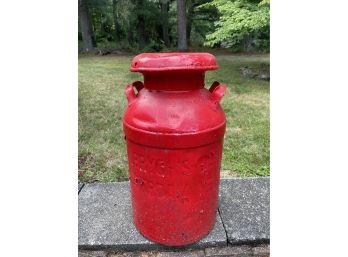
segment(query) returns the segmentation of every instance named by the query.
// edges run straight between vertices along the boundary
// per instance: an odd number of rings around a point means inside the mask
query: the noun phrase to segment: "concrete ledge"
[[[173,251],[173,249],[166,251],[161,251],[157,250],[151,251],[97,251],[80,250],[78,257],[269,257],[270,253],[269,245],[265,244],[252,246],[248,245],[238,245],[234,246],[220,247],[200,249],[191,249],[185,250]]]
[[[116,183],[106,183],[86,184],[82,189],[79,195],[79,249],[94,250],[100,250],[104,249],[113,250],[142,250],[169,249],[169,247],[156,244],[144,238],[136,229],[132,221],[132,213],[131,206],[129,182],[120,182]],[[227,241],[226,234],[219,215],[217,215],[217,220],[214,228],[210,234],[197,243],[184,247],[197,248],[219,246],[227,246]],[[179,249],[183,247],[174,247]]]
[[[136,251],[145,250],[163,250],[174,249],[178,250],[214,247],[226,247],[228,242],[231,244],[238,244],[243,243],[252,244],[260,242],[269,241],[269,178],[240,178],[236,179],[222,179],[220,185],[220,195],[219,214],[214,228],[209,235],[197,243],[184,247],[167,247],[156,244],[144,238],[136,229],[132,222],[132,215],[130,195],[129,182],[103,183],[86,184],[79,188],[79,248],[81,250],[105,250],[109,251],[116,250]]]
[[[229,244],[252,243],[269,242],[270,236],[269,209],[269,177],[264,178],[254,178],[232,179],[227,179],[221,180],[220,187],[219,210],[227,234]]]

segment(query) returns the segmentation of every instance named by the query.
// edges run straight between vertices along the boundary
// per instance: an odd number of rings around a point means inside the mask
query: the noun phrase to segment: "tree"
[[[185,0],[177,0],[177,21],[178,45],[178,50],[182,51],[186,51],[187,49],[187,41],[186,22],[186,15]]]
[[[160,48],[161,40],[162,36],[161,27],[161,12],[159,2],[154,0],[134,0],[134,7],[131,15],[137,19],[132,20],[132,27],[136,28],[136,32],[138,36],[137,44],[139,49],[143,49],[145,51],[152,51]]]
[[[204,37],[208,32],[212,32],[213,27],[213,23],[216,21],[218,16],[217,9],[214,7],[198,8],[204,4],[213,1],[211,0],[186,0],[187,14],[187,40],[189,47],[194,43],[200,42],[204,41]]]
[[[215,31],[206,36],[207,40],[205,44],[207,46],[212,46],[220,44],[224,44],[225,47],[231,47],[243,41],[246,48],[249,48],[251,44],[251,36],[254,35],[259,34],[263,31],[268,31],[270,19],[269,16],[269,8],[270,0],[213,0],[212,2],[202,5],[201,7],[215,6],[221,14],[219,20],[215,25]]]
[[[169,0],[160,0],[161,13],[162,23],[162,38],[165,45],[166,46],[168,47],[170,45],[169,36],[169,29],[168,18],[169,4]]]
[[[88,8],[85,0],[79,0],[79,6],[78,10],[79,12],[79,16],[81,31],[84,48],[85,49],[83,50],[87,52],[93,50],[92,32],[91,25],[90,16],[89,18]]]
[[[191,36],[192,24],[194,13],[195,4],[195,0],[189,0],[188,3],[187,17],[186,34],[188,45],[191,45]]]
[[[137,9],[138,7],[138,13],[137,11],[138,17],[138,25],[137,23],[138,36],[139,44],[140,48],[144,48],[144,47],[146,43],[145,24],[144,5],[144,1],[142,0],[137,0],[136,5]]]
[[[120,24],[118,20],[117,13],[117,0],[112,0],[112,9],[113,17],[114,27],[115,39],[116,41],[120,40],[121,36],[121,31]]]
[[[189,47],[200,47],[204,45],[212,47],[229,47],[239,51],[243,46],[245,51],[251,50],[266,50],[269,46],[269,0],[148,0],[79,0],[79,32],[78,37],[83,46],[84,51],[90,51],[94,47],[106,49],[114,48],[132,51],[161,51],[164,46],[169,47],[176,44],[179,51],[186,51]]]

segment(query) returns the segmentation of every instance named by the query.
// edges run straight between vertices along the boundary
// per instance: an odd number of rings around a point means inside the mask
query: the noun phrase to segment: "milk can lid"
[[[195,70],[199,71],[212,70],[219,68],[214,55],[207,53],[181,53],[175,52],[177,53],[145,53],[135,56],[132,61],[130,70],[134,72],[151,71],[160,71],[183,70]]]

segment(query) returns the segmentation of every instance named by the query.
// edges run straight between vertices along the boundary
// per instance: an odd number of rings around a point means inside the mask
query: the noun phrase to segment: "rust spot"
[[[181,233],[181,237],[184,241],[185,240],[189,237],[184,233]]]
[[[140,178],[135,178],[134,182],[136,183],[134,184],[143,185],[144,185],[144,181]]]

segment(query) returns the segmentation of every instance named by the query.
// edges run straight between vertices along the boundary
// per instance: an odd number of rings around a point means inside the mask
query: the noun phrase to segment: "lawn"
[[[128,168],[125,145],[122,128],[122,118],[126,103],[124,92],[125,85],[136,80],[142,80],[141,74],[128,72],[132,56],[80,56],[79,61],[79,129],[78,133],[79,153],[79,181],[84,182],[90,182],[99,181],[104,182],[128,180]],[[243,66],[257,67],[262,64],[269,64],[269,55],[220,55],[217,57],[220,70],[206,72],[206,85],[210,86],[213,81],[217,80],[228,85],[228,90],[222,102],[222,106],[225,111],[227,119],[227,127],[225,137],[221,171],[223,176],[269,176],[269,146],[270,142],[269,133],[270,126],[269,121],[269,82],[243,77],[238,70]]]

